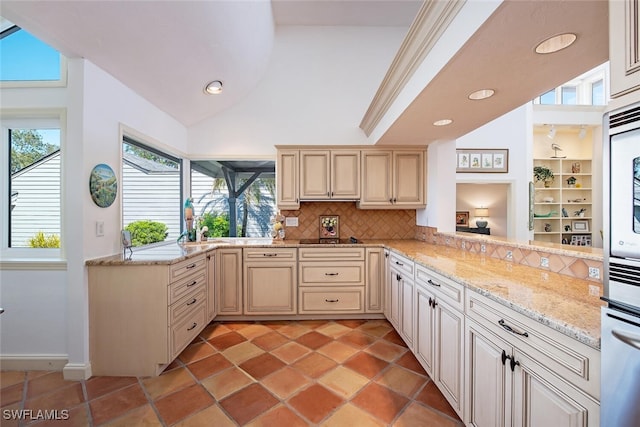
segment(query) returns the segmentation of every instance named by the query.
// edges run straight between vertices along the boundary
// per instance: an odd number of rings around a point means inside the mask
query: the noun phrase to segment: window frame
[[[121,125],[120,136],[120,168],[118,192],[121,201],[120,206],[120,218],[119,222],[122,230],[124,230],[124,143],[132,145],[166,158],[179,164],[179,182],[180,202],[177,207],[179,213],[180,233],[184,232],[184,215],[182,203],[185,198],[184,187],[185,189],[185,165],[190,168],[187,158],[165,147],[161,147],[163,144],[151,142],[152,139],[125,127]],[[133,248],[134,251],[156,245],[165,244],[167,240]]]
[[[68,83],[68,67],[67,58],[51,45],[51,48],[57,51],[60,59],[60,78],[57,80],[0,80],[0,89],[23,88],[43,88],[66,87]],[[15,31],[27,31],[15,24],[3,31],[12,31],[12,28],[16,27],[20,29]]]
[[[62,109],[0,109],[0,129],[3,147],[0,151],[0,162],[6,166],[9,172],[10,148],[8,142],[8,130],[15,127],[36,129],[40,128],[53,127],[60,128],[60,248],[37,248],[9,247],[10,196],[9,198],[10,173],[0,173],[0,206],[2,222],[1,226],[0,253],[2,260],[0,264],[3,269],[21,269],[23,264],[27,264],[29,269],[35,268],[34,263],[40,262],[43,269],[65,269],[67,263],[63,261],[65,253],[65,219],[64,210],[65,190],[64,186],[65,176],[66,126],[66,112]]]

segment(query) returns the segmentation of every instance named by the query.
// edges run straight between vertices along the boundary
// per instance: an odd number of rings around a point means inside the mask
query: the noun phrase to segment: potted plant
[[[548,168],[543,166],[534,166],[534,177],[536,181],[543,181],[545,187],[549,187],[554,180],[554,175],[552,171]]]
[[[570,188],[575,188],[577,179],[575,177],[571,176],[572,177],[567,178],[567,180],[566,180],[569,187]]]

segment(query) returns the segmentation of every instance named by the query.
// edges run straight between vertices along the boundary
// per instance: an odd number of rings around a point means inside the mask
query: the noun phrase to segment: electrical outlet
[[[461,247],[462,249],[466,249],[466,242],[464,241],[461,242]]]
[[[592,296],[600,296],[600,287],[595,285],[589,285],[589,294]]]
[[[481,253],[486,253],[486,246],[485,244],[481,244]]]
[[[513,254],[511,250],[507,250],[506,252],[505,259],[510,260],[514,259],[513,258]]]
[[[104,222],[102,221],[96,221],[96,237],[100,237],[104,236]]]
[[[549,258],[545,257],[541,257],[540,260],[540,266],[549,268]]]
[[[588,271],[589,277],[589,278],[598,279],[600,278],[600,269],[596,267],[589,267],[589,273]]]
[[[286,217],[285,220],[285,226],[290,227],[296,227],[299,225],[298,218],[299,217]]]

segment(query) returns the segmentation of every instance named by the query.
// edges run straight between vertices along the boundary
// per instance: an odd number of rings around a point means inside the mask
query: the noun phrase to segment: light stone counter
[[[416,240],[369,240],[362,243],[339,246],[384,246],[442,275],[463,284],[468,288],[492,299],[522,314],[596,349],[600,349],[600,307],[605,304],[600,300],[602,285],[598,282],[592,282],[534,268],[447,246],[435,245]],[[160,245],[134,252],[130,260],[125,260],[122,254],[87,261],[85,265],[138,265],[171,264],[222,247],[324,247],[328,245],[300,245],[297,240],[274,241],[270,239],[232,238],[223,238],[197,244],[192,243],[181,245],[175,243]]]

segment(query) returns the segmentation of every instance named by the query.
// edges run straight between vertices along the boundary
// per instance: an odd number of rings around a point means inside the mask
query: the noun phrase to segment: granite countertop
[[[571,277],[447,246],[436,245],[416,240],[368,240],[363,243],[337,245],[362,247],[371,246],[388,248],[444,276],[463,284],[468,288],[496,301],[522,314],[596,349],[600,349],[600,307],[605,304],[599,298],[602,294],[602,284]],[[131,259],[124,259],[122,254],[86,261],[87,266],[172,264],[221,247],[263,247],[267,248],[282,247],[327,247],[327,244],[302,245],[296,240],[274,241],[269,239],[233,238],[222,238],[200,243],[178,244],[174,243],[160,245],[133,252]]]

